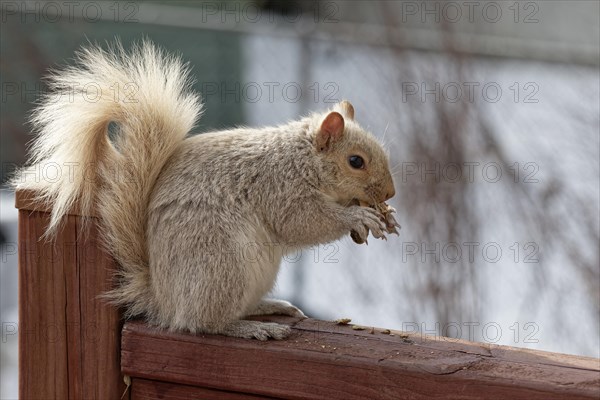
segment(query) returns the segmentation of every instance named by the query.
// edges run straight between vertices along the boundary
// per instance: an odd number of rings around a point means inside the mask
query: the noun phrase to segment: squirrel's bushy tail
[[[33,113],[32,120],[38,134],[32,146],[32,164],[21,172],[12,182],[16,187],[35,190],[39,199],[52,207],[51,220],[45,236],[50,237],[55,234],[63,218],[76,204],[85,216],[94,211],[100,218],[100,229],[105,245],[120,265],[119,287],[108,294],[116,304],[126,305],[129,315],[143,313],[142,305],[152,303],[149,291],[149,275],[145,235],[147,204],[155,181],[166,161],[192,128],[203,110],[199,96],[190,90],[189,70],[180,59],[166,54],[145,40],[127,53],[118,42],[107,50],[94,45],[78,52],[76,65],[54,73],[48,78],[50,92]],[[60,170],[58,176],[49,177],[40,172],[51,168]]]

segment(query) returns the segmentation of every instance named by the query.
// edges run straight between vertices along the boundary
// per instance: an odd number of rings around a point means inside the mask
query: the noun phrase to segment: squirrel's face
[[[339,204],[349,204],[354,200],[373,205],[383,202],[394,196],[395,190],[389,167],[388,157],[381,145],[371,134],[365,131],[353,121],[354,115],[354,109],[348,101],[342,101],[328,114],[324,118],[315,136],[314,143],[316,150],[321,156],[327,168],[334,177],[331,187],[325,189]]]

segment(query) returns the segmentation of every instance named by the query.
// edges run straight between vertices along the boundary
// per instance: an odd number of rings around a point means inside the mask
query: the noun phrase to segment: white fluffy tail
[[[89,215],[95,209],[100,218],[100,228],[106,247],[121,265],[120,286],[109,295],[117,304],[128,305],[129,315],[143,312],[142,305],[149,302],[149,276],[145,238],[146,211],[149,196],[158,175],[169,157],[191,129],[201,114],[202,106],[199,96],[190,91],[189,71],[180,59],[166,54],[146,40],[127,53],[118,42],[106,51],[95,45],[78,52],[76,65],[54,73],[49,78],[50,94],[46,96],[31,118],[38,134],[32,148],[32,163],[13,180],[15,187],[35,190],[39,199],[52,207],[51,220],[46,235],[50,237],[56,233],[64,216],[77,204],[84,215]]]

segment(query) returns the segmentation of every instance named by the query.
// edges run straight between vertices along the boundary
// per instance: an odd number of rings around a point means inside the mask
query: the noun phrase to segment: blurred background
[[[24,162],[31,135],[26,117],[45,88],[42,78],[48,69],[70,63],[75,50],[89,42],[103,42],[118,37],[127,45],[145,36],[190,62],[207,109],[195,132],[241,125],[259,126],[284,123],[313,111],[323,111],[344,98],[354,103],[356,119],[384,142],[390,153],[397,194],[391,201],[402,227],[400,236],[359,246],[348,239],[287,256],[273,295],[293,301],[311,317],[324,319],[351,318],[355,323],[454,338],[600,357],[599,155],[600,151],[600,10],[598,1],[284,1],[250,0],[246,1],[79,2],[5,1],[1,2],[0,69],[1,92],[0,139],[2,190],[0,200],[0,318],[2,322],[0,397],[17,398],[17,248],[17,218],[13,194],[5,185],[8,175]]]

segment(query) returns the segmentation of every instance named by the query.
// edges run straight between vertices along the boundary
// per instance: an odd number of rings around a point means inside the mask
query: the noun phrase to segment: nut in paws
[[[379,220],[383,223],[383,227],[379,226],[376,230],[365,224],[367,232],[364,232],[364,229],[352,229],[350,235],[353,241],[358,244],[367,243],[368,245],[367,238],[369,229],[375,238],[379,238],[387,240],[386,233],[399,235],[397,228],[401,227],[392,215],[397,211],[395,209],[384,202],[371,206],[365,203],[355,201],[353,205],[359,205],[365,209],[374,211],[378,216]]]

